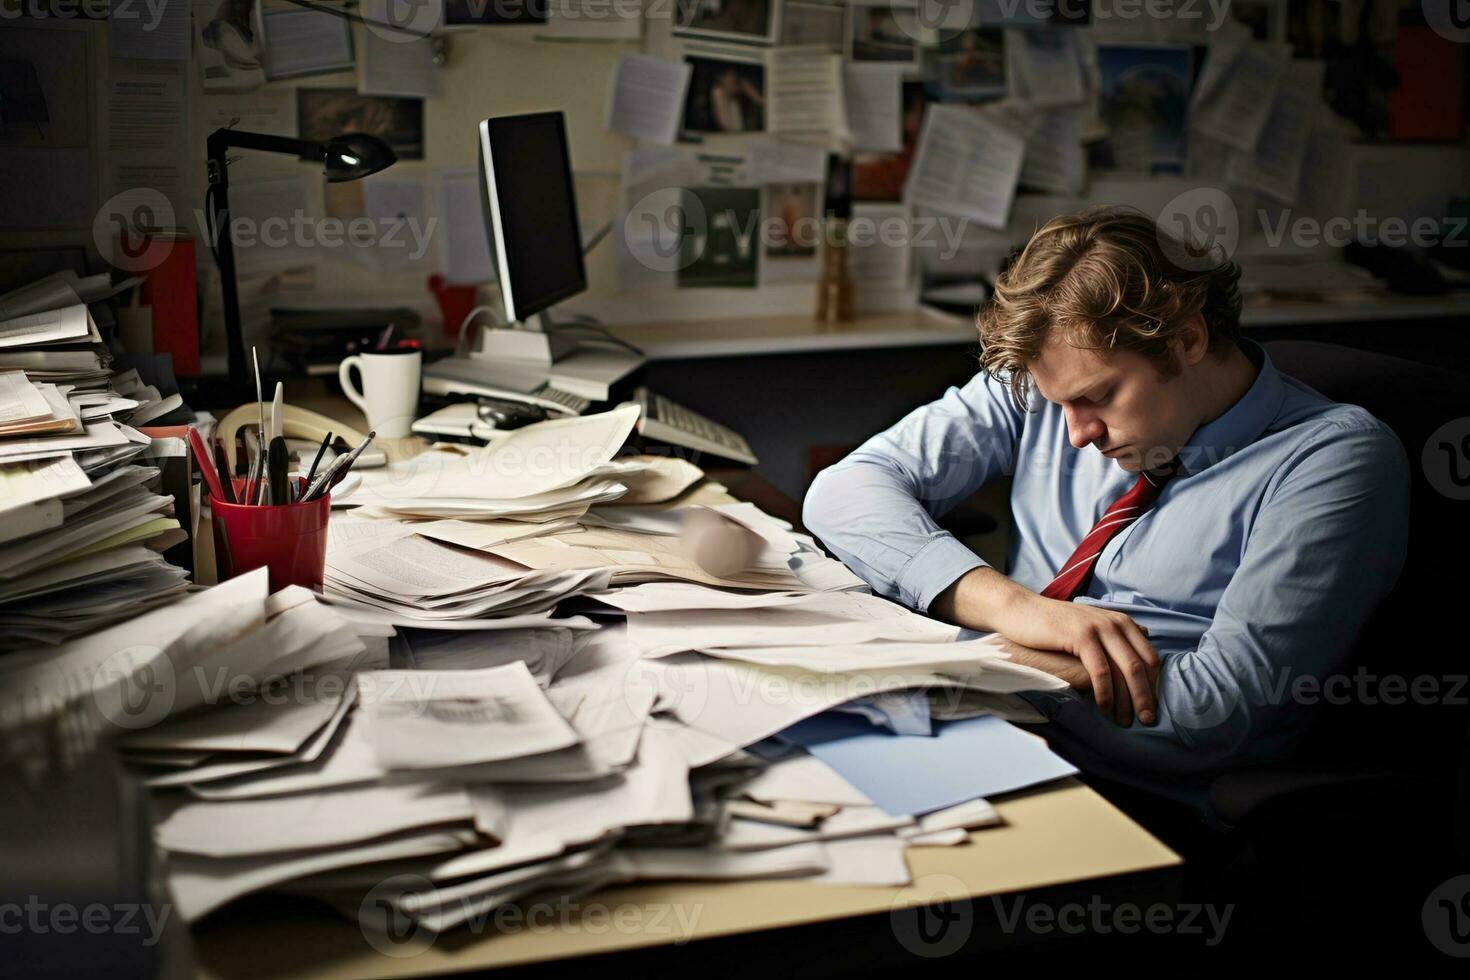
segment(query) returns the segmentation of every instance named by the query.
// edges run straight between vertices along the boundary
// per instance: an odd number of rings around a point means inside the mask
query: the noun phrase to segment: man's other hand
[[[1044,597],[1014,582],[990,568],[977,568],[965,574],[929,606],[932,614],[969,628],[995,631],[1016,644],[1040,652],[1063,653],[1076,658],[1086,671],[1097,707],[1123,726],[1130,724],[1135,714],[1146,725],[1157,720],[1157,690],[1160,660],[1143,627],[1121,612]]]

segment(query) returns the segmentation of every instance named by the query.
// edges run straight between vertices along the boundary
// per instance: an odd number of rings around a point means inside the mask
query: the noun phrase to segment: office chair
[[[1401,577],[1369,622],[1351,654],[1347,674],[1362,669],[1375,676],[1435,677],[1440,694],[1457,696],[1461,704],[1433,702],[1323,704],[1292,758],[1218,775],[1208,786],[1209,822],[1169,801],[1092,779],[1088,780],[1179,852],[1212,896],[1224,892],[1261,903],[1267,919],[1299,924],[1303,915],[1326,915],[1323,921],[1341,927],[1335,913],[1357,917],[1363,927],[1376,927],[1374,902],[1417,903],[1441,880],[1470,870],[1470,731],[1464,706],[1470,686],[1454,691],[1455,678],[1470,674],[1465,655],[1464,588],[1470,505],[1439,492],[1425,470],[1425,443],[1447,421],[1470,417],[1470,375],[1387,355],[1320,342],[1278,341],[1264,344],[1278,369],[1337,401],[1360,405],[1391,427],[1406,447],[1411,479],[1409,543]],[[1394,928],[1417,930],[1417,910],[1412,926],[1400,921]]]

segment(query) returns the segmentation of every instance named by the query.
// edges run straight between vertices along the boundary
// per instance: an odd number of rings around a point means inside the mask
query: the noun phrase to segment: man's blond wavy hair
[[[1178,372],[1170,346],[1180,328],[1195,313],[1201,314],[1208,332],[1210,352],[1223,356],[1240,336],[1239,267],[1228,259],[1211,269],[1190,270],[1170,260],[1169,255],[1185,255],[1184,245],[1137,209],[1108,206],[1053,218],[1037,231],[997,278],[994,291],[977,316],[983,371],[1007,380],[1017,406],[1026,409],[1032,383],[1027,365],[1037,357],[1054,327],[1071,346],[1102,351],[1132,350],[1157,363],[1163,378]]]

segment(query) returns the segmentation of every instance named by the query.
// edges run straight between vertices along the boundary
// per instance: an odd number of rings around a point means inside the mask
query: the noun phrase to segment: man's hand
[[[1039,652],[1056,651],[1076,657],[1087,671],[1097,707],[1123,727],[1130,724],[1135,713],[1145,725],[1156,722],[1156,694],[1160,661],[1144,629],[1123,613],[1047,598],[1018,585],[991,568],[978,568],[964,575],[931,603],[930,613],[968,628],[997,631],[1012,642]]]
[[[1086,669],[1078,659],[1069,654],[1045,651],[1021,645],[1001,636],[1000,643],[1008,655],[1010,661],[1038,669],[1061,679],[1076,691],[1087,691],[1091,689],[1091,680]]]

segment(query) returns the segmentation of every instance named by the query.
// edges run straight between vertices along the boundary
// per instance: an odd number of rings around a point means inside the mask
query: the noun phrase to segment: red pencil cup
[[[331,499],[328,494],[306,502],[274,506],[254,506],[227,503],[217,499],[211,501],[218,577],[222,582],[265,565],[269,570],[269,588],[272,593],[293,584],[320,592],[323,584]],[[237,494],[243,487],[243,481],[237,481]]]

